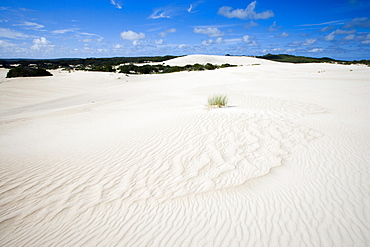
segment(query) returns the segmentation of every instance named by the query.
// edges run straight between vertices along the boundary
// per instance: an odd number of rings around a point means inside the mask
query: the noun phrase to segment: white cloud
[[[286,32],[285,32],[281,33],[282,34],[275,36],[277,37],[286,38],[284,37],[289,37],[289,34]]]
[[[245,35],[244,37],[243,35],[243,41],[246,43],[250,43],[251,42],[250,37],[249,35]]]
[[[55,30],[50,33],[57,34],[63,34],[69,32],[74,32],[79,29],[75,28],[70,28],[72,29],[69,29]]]
[[[33,46],[32,44],[31,49],[37,50],[44,49],[51,49],[55,46],[50,44],[52,43],[49,41],[44,37],[41,37],[33,40]]]
[[[122,4],[117,1],[113,0],[112,0],[109,2],[117,8],[120,9],[122,9]]]
[[[223,41],[230,45],[232,44],[236,44],[241,42],[243,40],[240,38],[237,38],[233,39],[226,39]]]
[[[215,43],[220,44],[224,43],[223,42],[223,39],[220,37],[216,39]]]
[[[345,30],[337,29],[335,32],[335,34],[342,35],[352,34],[356,32],[356,30],[347,30],[349,31]]]
[[[272,32],[276,31],[281,28],[281,26],[277,26],[276,22],[275,20],[271,26],[268,26],[270,27],[266,30]]]
[[[256,0],[248,5],[246,9],[238,9],[232,10],[233,8],[232,7],[224,6],[219,9],[218,14],[224,16],[228,18],[237,18],[245,20],[246,19],[256,19],[254,20],[261,19],[266,19],[270,18],[274,16],[274,13],[270,10],[264,11],[260,13],[255,12],[256,2]]]
[[[325,42],[326,41],[330,41],[334,40],[335,36],[335,32],[336,31],[332,32],[324,37]]]
[[[91,39],[82,39],[81,42],[93,42],[93,40]]]
[[[320,48],[314,48],[312,49],[307,51],[313,53],[319,52],[322,52],[324,50]]]
[[[179,47],[178,48],[182,49],[183,48],[187,46],[185,44],[181,44],[177,46]]]
[[[0,37],[14,39],[21,39],[26,38],[29,36],[20,32],[15,31],[7,28],[0,28]]]
[[[248,22],[246,25],[244,25],[245,28],[249,28],[254,27],[259,25],[259,24],[253,21]]]
[[[246,36],[243,36],[242,40],[250,46],[258,46],[259,44],[255,41],[254,41],[252,37],[248,35],[244,35]]]
[[[364,45],[370,44],[370,34],[366,34],[368,35],[366,36],[364,41],[361,42],[362,44],[366,44]]]
[[[139,44],[137,40],[135,40],[131,43],[135,46],[137,46]]]
[[[191,3],[190,6],[187,10],[189,13],[194,13],[196,12],[192,12],[193,8],[193,6]]]
[[[146,37],[144,33],[137,33],[130,30],[129,31],[125,31],[120,34],[121,38],[127,40],[134,40],[145,39],[145,37]]]
[[[354,40],[355,36],[354,34],[351,34],[345,37],[344,36],[344,40]]]
[[[320,28],[320,32],[324,32],[331,31],[336,28],[334,27],[336,26],[329,26],[325,27],[321,29]]]
[[[161,38],[162,37],[166,37],[169,33],[173,33],[177,31],[176,30],[175,28],[170,28],[172,29],[168,29],[160,33]]]
[[[224,43],[223,39],[220,37],[215,40],[211,39],[207,40],[204,40],[202,43],[202,45],[206,45],[206,46],[214,44],[220,44]]]
[[[112,47],[115,49],[119,49],[123,48],[123,46],[119,44],[117,44]]]
[[[301,45],[301,42],[299,41],[295,41],[290,43],[287,45],[291,47],[296,47]]]
[[[160,40],[155,40],[155,44],[158,45],[162,45],[164,43],[163,39],[158,39]]]
[[[370,26],[370,21],[367,17],[364,17],[360,18],[356,18],[346,23],[343,27],[343,28],[348,29],[357,27],[358,28],[369,28]]]
[[[323,22],[325,23],[311,24],[306,24],[298,25],[298,27],[304,26],[303,27],[307,26],[305,27],[310,26],[319,26],[324,25],[335,24],[337,25],[343,23],[344,20],[335,20],[337,21]]]
[[[318,40],[316,39],[306,39],[304,43],[302,44],[305,45],[312,45]]]
[[[274,48],[270,51],[277,52],[284,50],[281,48]]]
[[[34,22],[32,22],[24,21],[23,23],[19,24],[15,24],[12,26],[22,26],[26,29],[38,30],[44,27],[44,25],[38,24]]]
[[[212,44],[215,42],[211,39],[207,40],[205,40],[202,42],[202,46],[203,45],[207,46]]]
[[[166,8],[159,8],[155,10],[154,10],[153,14],[149,16],[149,19],[153,19],[166,18],[170,18],[172,17],[168,14],[170,11],[170,9]]]
[[[12,43],[6,41],[0,40],[0,47],[3,48],[8,48],[16,46]]]
[[[296,49],[287,49],[286,52],[295,52]]]
[[[210,37],[215,37],[224,36],[224,32],[223,34],[218,28],[210,27],[206,27],[208,28],[194,28],[193,32],[196,33],[205,34],[209,36]]]

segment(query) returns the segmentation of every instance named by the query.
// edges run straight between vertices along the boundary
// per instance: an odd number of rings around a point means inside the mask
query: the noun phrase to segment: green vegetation
[[[263,56],[259,56],[256,58],[260,58],[275,61],[281,62],[298,63],[335,63],[348,65],[353,64],[364,64],[370,66],[370,60],[365,60],[355,61],[357,60],[351,61],[347,61],[337,60],[325,57],[321,58],[306,57],[302,56],[297,56],[285,54],[280,54],[276,55],[272,54],[268,54]]]
[[[158,65],[149,65],[137,66],[133,64],[123,65],[118,68],[119,72],[119,73],[134,74],[143,74],[164,73],[169,73],[185,71],[193,71],[212,70],[220,68],[233,67],[237,65],[223,64],[221,66],[215,65],[208,63],[204,65],[200,64],[197,63],[197,64],[181,66],[172,66],[160,64]]]
[[[219,108],[227,106],[228,101],[228,97],[224,95],[215,95],[213,96],[208,98],[208,106],[211,107],[215,107]]]
[[[44,76],[52,76],[52,74],[44,69],[42,68],[36,68],[38,69],[24,67],[20,66],[20,67],[10,69],[8,72],[6,77],[8,78],[15,77],[27,77]]]
[[[7,68],[11,69],[20,66],[32,68],[55,69],[61,68],[67,70],[77,70],[98,71],[113,72],[115,67],[121,64],[132,63],[136,63],[161,62],[178,57],[176,56],[157,56],[153,57],[124,57],[102,58],[88,58],[84,59],[74,58],[52,59],[43,59],[39,60],[35,59],[0,59],[0,67]]]

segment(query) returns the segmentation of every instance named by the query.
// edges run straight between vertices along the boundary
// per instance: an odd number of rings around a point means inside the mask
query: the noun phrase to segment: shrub
[[[216,107],[219,108],[227,106],[228,100],[227,96],[225,95],[215,95],[213,96],[208,98],[208,106],[212,107]]]
[[[31,68],[23,67],[18,67],[9,70],[6,77],[8,78],[15,77],[26,77],[45,76],[52,76],[52,74],[44,69],[40,68],[35,69]]]

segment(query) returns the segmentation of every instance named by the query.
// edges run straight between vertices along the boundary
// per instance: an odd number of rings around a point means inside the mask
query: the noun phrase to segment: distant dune
[[[193,64],[197,63],[204,64],[209,63],[213,64],[220,65],[227,63],[235,65],[241,65],[264,64],[270,64],[275,62],[273,62],[268,60],[255,58],[254,57],[240,56],[225,56],[205,55],[188,55],[190,56],[186,56],[180,57],[165,61],[163,62],[167,65],[174,66],[184,66],[188,64]]]
[[[242,66],[213,70],[147,75],[131,75],[103,72],[78,72],[52,71],[54,77],[36,78],[5,78],[6,69],[0,71],[0,246],[367,246],[370,241],[370,168],[370,68],[362,65],[308,64],[281,63],[250,57],[192,55],[168,60],[165,64],[182,66],[195,63],[234,64]],[[217,94],[228,95],[229,105],[219,109],[210,109],[206,106],[208,97]]]

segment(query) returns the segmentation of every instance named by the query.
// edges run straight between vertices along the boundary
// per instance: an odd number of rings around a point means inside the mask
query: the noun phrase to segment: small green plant
[[[215,107],[219,108],[227,106],[228,101],[228,97],[225,95],[215,95],[208,98],[208,106],[211,107]]]

